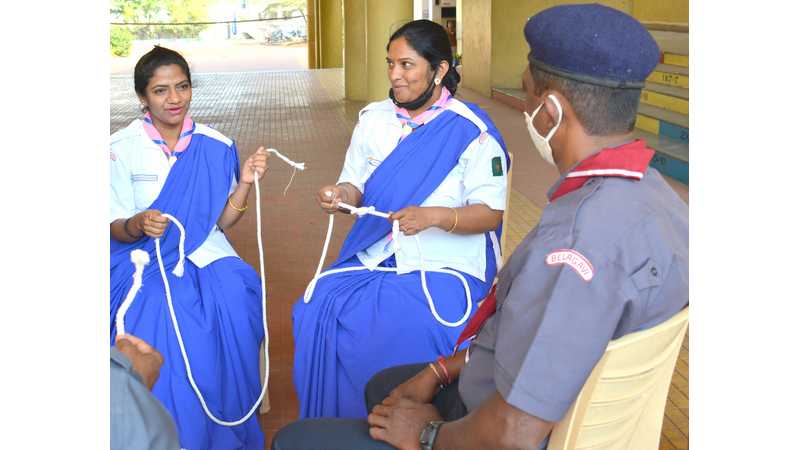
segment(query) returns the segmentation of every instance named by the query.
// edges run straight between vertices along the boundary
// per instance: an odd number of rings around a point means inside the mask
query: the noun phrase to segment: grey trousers
[[[272,450],[386,450],[394,448],[383,442],[373,440],[369,435],[369,427],[365,419],[327,418],[298,420],[279,430],[272,442]],[[394,367],[381,371],[370,380],[365,389],[365,399],[368,411],[383,401],[395,387],[404,382],[425,368],[427,363]],[[433,404],[445,420],[450,421],[456,420],[466,415],[467,411],[459,395],[456,382],[437,394],[433,400]]]

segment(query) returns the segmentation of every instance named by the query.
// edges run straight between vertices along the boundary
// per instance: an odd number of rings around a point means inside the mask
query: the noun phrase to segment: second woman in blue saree
[[[431,21],[421,20],[407,23],[391,36],[387,50],[387,70],[391,87],[389,99],[369,104],[360,113],[337,185],[322,186],[317,195],[321,208],[335,214],[339,202],[355,206],[374,206],[377,211],[393,212],[389,220],[368,215],[356,220],[335,262],[328,270],[359,266],[364,270],[336,273],[319,279],[308,303],[300,299],[293,308],[295,348],[294,380],[299,398],[301,417],[365,417],[364,388],[371,376],[389,366],[435,360],[438,355],[450,353],[465,322],[458,319],[472,315],[493,282],[499,261],[499,233],[506,200],[508,157],[501,135],[482,109],[454,98],[460,76],[450,64],[453,56],[445,29]],[[444,321],[436,320],[421,285],[420,256],[414,237],[420,240],[425,270],[451,269],[465,278],[473,303],[467,312],[467,294],[460,278],[447,273],[427,272],[427,284],[436,310]],[[392,234],[393,220],[399,220],[400,234]],[[462,322],[454,328],[441,322]],[[394,239],[401,245],[395,252]]]

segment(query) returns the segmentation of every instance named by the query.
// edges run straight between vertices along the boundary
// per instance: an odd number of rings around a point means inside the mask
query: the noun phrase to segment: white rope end
[[[305,163],[298,163],[281,154],[279,151],[273,148],[269,148],[265,151],[272,153],[276,155],[285,162],[295,168],[302,171],[305,170]]]
[[[149,264],[150,260],[149,254],[145,251],[140,249],[135,250],[131,251],[130,255],[132,263],[137,266],[143,266]]]
[[[180,259],[176,265],[172,272],[176,277],[182,277],[184,274],[184,260]]]
[[[395,253],[399,252],[400,248],[399,237],[400,237],[399,222],[398,220],[394,220],[392,224],[392,243],[393,249]]]
[[[309,284],[306,289],[304,293],[303,300],[305,304],[308,304],[312,298],[316,283],[317,279],[316,276]]]

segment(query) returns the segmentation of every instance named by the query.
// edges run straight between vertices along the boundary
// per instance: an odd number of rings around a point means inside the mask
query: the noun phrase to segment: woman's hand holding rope
[[[399,221],[399,229],[407,236],[412,236],[433,226],[439,227],[445,231],[449,231],[454,223],[453,209],[444,207],[427,207],[409,206],[391,214],[388,220],[392,221],[396,220]]]
[[[257,171],[259,180],[269,168],[268,161],[270,155],[263,146],[258,148],[256,152],[251,155],[247,159],[242,165],[241,172],[241,177],[240,181],[243,183],[250,184],[254,183]]]
[[[169,223],[168,219],[162,215],[160,211],[153,209],[149,210],[146,210],[136,215],[131,221],[134,226],[145,235],[152,238],[160,238],[164,233]]]
[[[332,214],[338,211],[338,204],[340,200],[346,203],[346,191],[339,186],[333,185],[329,185],[321,188],[317,193],[317,199],[320,207],[328,214]]]
[[[316,199],[321,209],[327,213],[332,214],[336,212],[342,212],[349,213],[349,211],[344,210],[339,207],[339,202],[344,203],[354,207],[359,207],[361,204],[361,193],[358,188],[347,182],[336,185],[327,185],[319,189]]]

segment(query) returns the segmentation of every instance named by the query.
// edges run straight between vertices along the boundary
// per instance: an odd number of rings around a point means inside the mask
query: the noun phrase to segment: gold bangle
[[[230,196],[228,199],[228,201],[229,205],[235,210],[239,212],[243,212],[247,210],[248,206],[246,203],[242,208],[236,206],[233,202]]]
[[[455,229],[457,225],[458,221],[458,216],[457,209],[455,208],[450,207],[450,209],[452,209],[455,215],[454,223],[453,223],[452,227],[448,230],[447,231],[448,233],[452,233]]]
[[[444,384],[441,376],[435,367],[433,363],[429,363],[428,365],[434,373],[438,380],[440,389],[444,389],[445,385]]]

